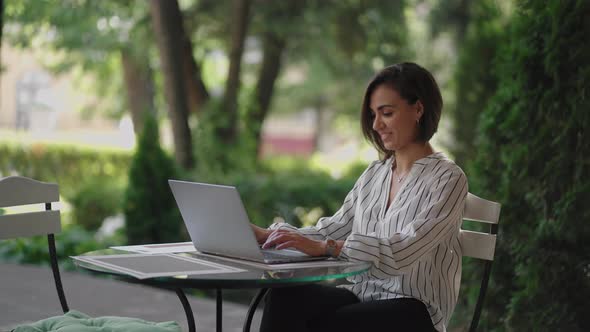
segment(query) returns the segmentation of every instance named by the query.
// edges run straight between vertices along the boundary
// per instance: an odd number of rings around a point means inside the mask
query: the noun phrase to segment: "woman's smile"
[[[379,133],[380,136],[382,141],[384,141],[391,137],[393,135],[390,133]]]

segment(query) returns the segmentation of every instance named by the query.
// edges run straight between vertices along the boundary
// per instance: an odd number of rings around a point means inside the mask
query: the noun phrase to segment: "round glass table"
[[[260,289],[250,305],[243,330],[249,331],[253,315],[258,304],[270,288],[289,287],[328,280],[340,279],[366,272],[371,267],[370,263],[364,262],[347,262],[332,260],[291,264],[267,265],[194,252],[173,254],[179,258],[194,259],[210,263],[214,265],[227,267],[234,271],[202,274],[185,274],[139,278],[121,270],[116,270],[88,260],[80,260],[74,259],[74,263],[79,267],[94,273],[109,274],[126,282],[137,283],[175,291],[181,302],[187,316],[189,331],[192,332],[196,330],[193,313],[183,289],[216,289],[216,318],[217,332],[222,330],[222,289]],[[135,255],[129,252],[113,249],[105,249],[84,253],[81,258],[99,257],[114,258]],[[135,254],[146,259],[151,271],[157,271],[158,267],[157,255],[145,255]],[[149,264],[150,257],[154,257],[153,264]]]

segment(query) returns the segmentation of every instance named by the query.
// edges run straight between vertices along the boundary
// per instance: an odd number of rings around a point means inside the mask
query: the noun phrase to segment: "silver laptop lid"
[[[257,261],[264,261],[253,232],[245,208],[235,187],[174,180],[169,180],[169,183],[185,224],[195,248],[199,251],[249,259]]]

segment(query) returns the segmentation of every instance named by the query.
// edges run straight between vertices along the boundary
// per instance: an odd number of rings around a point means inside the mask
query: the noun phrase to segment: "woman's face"
[[[419,101],[411,105],[399,95],[397,91],[386,85],[379,85],[372,93],[370,97],[370,107],[373,118],[373,128],[378,134],[386,150],[397,151],[401,150],[409,144],[415,141],[418,136],[418,127],[417,120],[419,120],[422,114],[422,107]]]

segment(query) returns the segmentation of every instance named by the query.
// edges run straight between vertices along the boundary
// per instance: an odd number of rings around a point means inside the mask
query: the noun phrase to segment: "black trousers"
[[[350,291],[336,287],[316,284],[303,286],[271,289],[267,294],[260,332],[290,332],[335,331],[339,332],[352,331],[429,331],[436,331],[425,305],[417,299],[407,298],[362,302]]]

